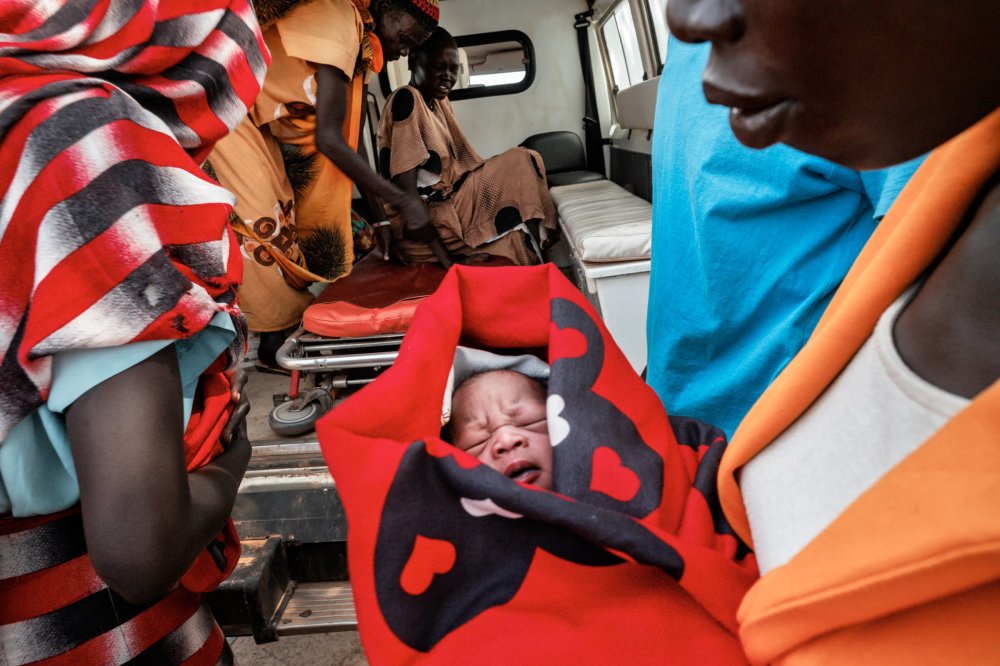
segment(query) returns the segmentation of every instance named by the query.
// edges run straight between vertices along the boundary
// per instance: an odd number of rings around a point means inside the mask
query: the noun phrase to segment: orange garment
[[[231,223],[238,236],[244,260],[244,277],[239,300],[252,330],[262,332],[281,330],[296,324],[314,297],[305,289],[313,282],[330,282],[349,274],[354,259],[351,220],[352,181],[316,149],[316,72],[319,64],[335,67],[351,79],[342,134],[346,143],[356,150],[359,137],[365,83],[371,72],[382,68],[381,48],[373,33],[367,33],[362,13],[368,1],[359,0],[360,10],[352,0],[314,0],[296,5],[263,33],[273,57],[260,94],[242,125],[218,144],[208,160],[218,181],[238,197]]]
[[[997,663],[1000,658],[1000,380],[975,397],[967,407],[865,493],[790,562],[769,572],[750,589],[738,614],[744,648],[754,663],[811,664]],[[755,405],[736,432],[719,471],[721,501],[731,525],[744,540],[751,541],[749,526],[738,485],[737,470],[772,442],[818,398],[870,336],[881,313],[929,267],[955,233],[980,190],[1000,168],[1000,114],[1000,109],[936,150],[914,176],[855,263],[806,346]]]

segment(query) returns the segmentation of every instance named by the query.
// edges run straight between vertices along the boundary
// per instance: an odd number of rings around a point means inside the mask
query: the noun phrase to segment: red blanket
[[[349,516],[348,556],[362,640],[371,662],[396,664],[425,660],[446,663],[741,663],[745,661],[736,633],[735,609],[757,573],[753,558],[729,528],[717,504],[716,471],[726,441],[720,431],[690,419],[667,418],[656,395],[635,373],[583,296],[551,265],[529,268],[453,268],[438,291],[420,306],[395,365],[319,423],[320,442]],[[439,439],[442,400],[455,349],[458,343],[504,353],[533,352],[550,363],[548,426],[554,449],[554,492],[516,483]]]

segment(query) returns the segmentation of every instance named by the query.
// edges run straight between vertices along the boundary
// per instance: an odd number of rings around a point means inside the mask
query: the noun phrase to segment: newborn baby
[[[456,379],[450,407],[450,419],[445,433],[451,443],[512,480],[552,490],[552,453],[546,417],[547,388],[541,378],[547,375],[548,366],[534,357],[505,357],[478,350],[461,349],[456,357]],[[462,367],[474,369],[463,377]],[[476,363],[469,364],[469,358],[473,358]]]
[[[451,429],[452,443],[504,475],[514,480],[548,489],[552,489],[552,452],[546,418],[546,389],[541,382],[511,370],[496,370],[473,376],[458,387],[453,396]]]

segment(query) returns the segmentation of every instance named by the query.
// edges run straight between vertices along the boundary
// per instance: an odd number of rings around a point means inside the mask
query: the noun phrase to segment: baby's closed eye
[[[474,456],[481,452],[484,448],[486,444],[486,439],[479,441],[474,441],[467,443],[462,443],[458,444],[458,448],[463,451],[469,453]]]
[[[515,424],[520,428],[537,432],[547,432],[547,418],[535,419],[530,418],[522,422]]]

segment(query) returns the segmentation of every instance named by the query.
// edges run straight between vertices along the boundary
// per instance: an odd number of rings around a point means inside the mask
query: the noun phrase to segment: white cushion
[[[652,208],[650,203],[610,181],[600,181],[553,187],[550,191],[557,208],[564,233],[577,258],[584,262],[616,262],[649,259],[651,248]]]

